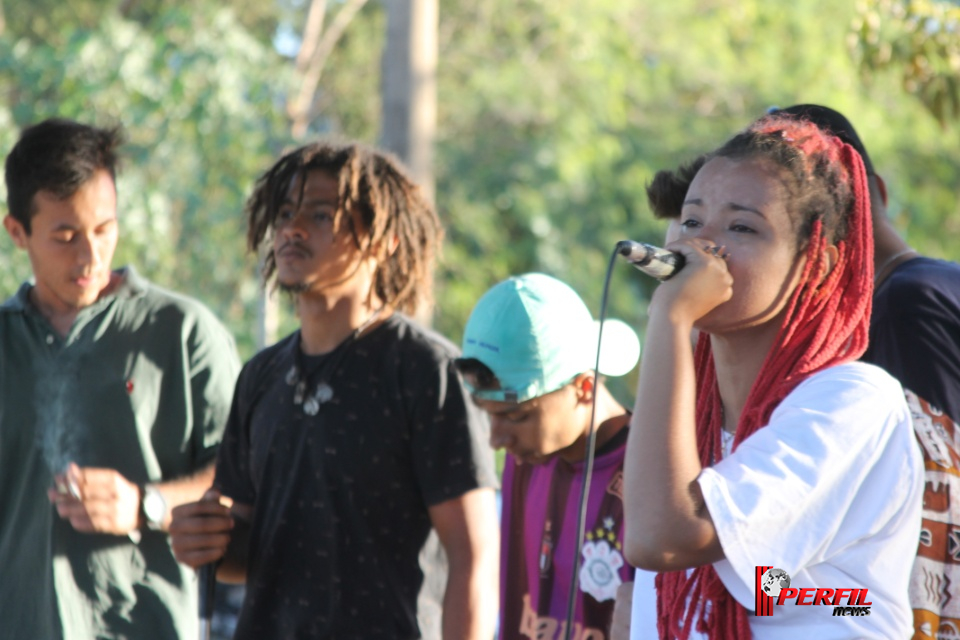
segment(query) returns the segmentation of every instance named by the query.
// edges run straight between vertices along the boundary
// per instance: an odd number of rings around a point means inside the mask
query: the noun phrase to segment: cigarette
[[[57,476],[55,480],[55,485],[57,492],[63,495],[69,495],[78,500],[82,499],[79,485],[75,477],[68,470],[62,474]]]
[[[69,495],[79,500],[81,497],[79,486],[72,478],[65,481],[61,480],[56,480],[56,488],[57,492],[63,495]]]

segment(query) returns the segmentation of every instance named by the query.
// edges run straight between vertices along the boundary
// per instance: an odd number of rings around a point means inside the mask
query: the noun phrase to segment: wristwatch
[[[167,503],[161,492],[153,484],[145,484],[142,489],[141,510],[145,523],[150,530],[161,530],[163,526],[167,513],[168,507]]]

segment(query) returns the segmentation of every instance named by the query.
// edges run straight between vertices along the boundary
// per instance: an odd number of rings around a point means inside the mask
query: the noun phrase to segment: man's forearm
[[[490,640],[494,635],[497,604],[496,581],[479,575],[482,569],[476,568],[472,571],[461,571],[451,565],[444,599],[443,614],[443,640]]]
[[[499,583],[499,534],[494,491],[488,487],[470,491],[457,498],[430,507],[430,517],[447,555],[449,567],[442,622],[444,640],[490,640],[493,636],[497,611]]]
[[[206,490],[212,486],[215,473],[215,462],[211,463],[191,475],[159,483],[153,483],[154,487],[161,493],[167,505],[167,514],[162,529],[168,530],[171,518],[170,514],[175,507],[200,500]]]

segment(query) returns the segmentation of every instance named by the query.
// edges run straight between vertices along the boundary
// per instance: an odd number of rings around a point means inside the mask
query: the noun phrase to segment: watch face
[[[161,526],[165,517],[167,508],[165,500],[158,490],[151,486],[145,486],[143,496],[143,510],[149,525]]]

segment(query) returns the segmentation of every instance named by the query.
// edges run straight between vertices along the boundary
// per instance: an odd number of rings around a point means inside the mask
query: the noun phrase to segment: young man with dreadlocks
[[[866,349],[873,280],[873,250],[866,176],[860,156],[853,148],[808,122],[768,116],[688,168],[657,174],[648,191],[654,210],[671,217],[680,211],[681,238],[667,246],[685,255],[687,266],[654,292],[625,467],[626,550],[629,561],[657,571],[657,620],[661,638],[906,638],[912,633],[912,616],[906,590],[919,534],[923,467],[900,384],[880,368],[856,361]],[[757,585],[761,567],[781,569],[773,595],[789,587],[794,596],[764,601]],[[866,590],[869,615],[835,616],[834,606],[848,606],[852,589]],[[693,327],[701,332],[695,351],[688,340]]]
[[[202,501],[176,510],[172,527],[176,557],[193,567],[220,561],[218,578],[247,584],[236,632],[236,639],[335,638],[398,639],[439,637],[441,603],[443,638],[491,638],[496,610],[498,540],[493,458],[487,446],[488,424],[471,402],[455,368],[456,347],[408,317],[430,299],[432,265],[443,234],[433,209],[394,158],[360,145],[315,143],[290,152],[260,178],[248,203],[250,247],[256,251],[269,244],[264,271],[294,296],[301,329],[254,357],[242,370],[217,465],[215,487]]]

